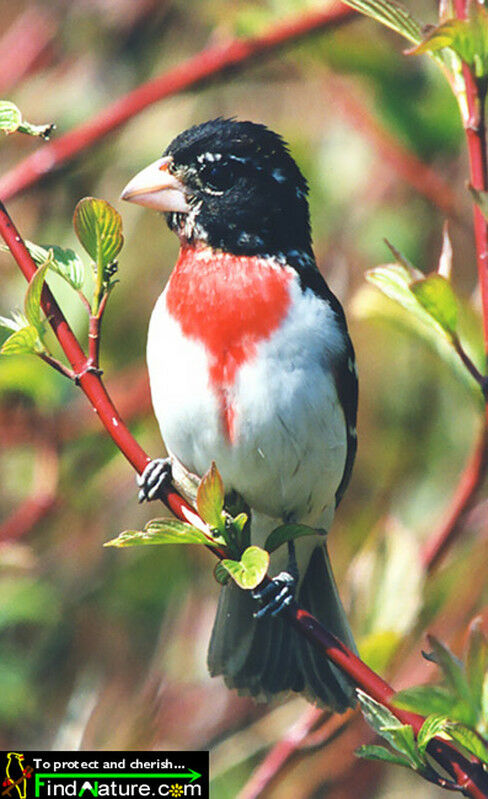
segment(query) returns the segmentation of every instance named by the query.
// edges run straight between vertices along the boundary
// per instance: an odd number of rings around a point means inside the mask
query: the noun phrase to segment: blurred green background
[[[359,449],[354,475],[329,538],[337,579],[364,657],[398,688],[435,677],[437,671],[420,657],[426,628],[461,652],[468,622],[486,604],[486,505],[480,502],[463,523],[463,535],[440,569],[428,576],[421,567],[421,547],[439,526],[477,434],[480,408],[466,387],[402,322],[392,303],[379,306],[373,289],[365,285],[364,270],[391,260],[385,237],[426,273],[437,267],[444,221],[448,217],[454,250],[453,282],[464,303],[463,324],[469,347],[476,355],[481,341],[470,202],[465,187],[467,164],[456,104],[442,76],[427,59],[403,56],[404,41],[369,21],[358,18],[237,70],[207,87],[159,102],[8,205],[23,235],[37,243],[79,248],[70,222],[76,202],[86,194],[105,198],[122,213],[126,243],[120,259],[120,278],[104,320],[101,355],[107,386],[139,442],[154,457],[163,450],[149,401],[143,356],[150,311],[176,260],[177,241],[156,213],[123,204],[117,199],[128,178],[159,155],[173,137],[187,126],[220,115],[263,122],[283,135],[309,182],[315,250],[323,274],[345,305],[358,360],[360,380]],[[140,527],[161,509],[137,506],[134,473],[104,433],[79,390],[35,358],[2,357],[0,369],[0,748],[211,749],[213,797],[234,799],[265,753],[307,709],[299,697],[272,708],[236,696],[206,674],[206,650],[218,593],[208,553],[195,546],[105,551],[102,544],[124,529]],[[286,17],[325,5],[307,0],[244,2],[231,0],[84,0],[47,3],[1,1],[0,95],[15,102],[31,122],[56,122],[56,136],[85,120],[124,93],[212,43],[261,31]],[[352,750],[372,737],[363,722],[355,717],[339,736],[301,750],[265,794],[270,797],[394,797],[419,787],[425,797],[441,793],[400,769],[355,760]],[[0,252],[2,315],[22,305],[25,284],[11,256]],[[79,336],[87,335],[83,306],[54,275],[48,280]],[[18,134],[1,140],[3,172],[43,145]],[[424,194],[420,161],[434,169],[452,194],[438,190],[436,203]],[[423,22],[435,22],[434,6],[419,0],[414,10]],[[420,160],[407,170],[410,155]]]

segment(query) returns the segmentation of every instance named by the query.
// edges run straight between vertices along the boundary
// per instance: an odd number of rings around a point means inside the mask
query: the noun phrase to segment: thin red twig
[[[440,209],[455,219],[459,224],[463,225],[456,195],[452,188],[436,171],[398,141],[379,121],[367,106],[360,94],[347,80],[328,72],[323,90],[332,94],[334,104],[347,120],[371,142],[383,160],[393,168],[399,176]]]
[[[88,370],[89,361],[49,289],[45,284],[41,298],[42,307],[63,350],[78,378],[79,384],[119,449],[140,474],[150,459],[125,426],[106,391],[99,375]],[[284,612],[291,624],[317,647],[357,685],[374,699],[388,707],[403,723],[411,725],[415,733],[419,732],[424,720],[423,716],[393,707],[391,702],[394,692],[393,688],[374,672],[340,641],[322,627],[312,615],[292,602]],[[448,743],[440,739],[433,739],[428,746],[429,753],[444,768],[472,799],[488,799],[488,779],[479,762],[470,762]],[[0,202],[0,232],[26,279],[30,280],[36,271],[36,266],[3,204]],[[172,489],[166,493],[163,501],[178,518],[191,523],[208,534],[208,528],[192,507]]]
[[[481,433],[475,448],[462,475],[453,497],[439,528],[427,543],[422,554],[422,560],[426,569],[430,572],[435,567],[455,539],[461,528],[460,521],[471,507],[486,474],[488,463],[488,402],[485,406],[485,416]],[[463,120],[465,129],[469,160],[471,185],[477,190],[487,192],[488,186],[487,150],[485,112],[486,86],[478,82],[467,65],[463,63],[463,75],[465,84],[468,115]],[[481,295],[485,351],[488,358],[488,224],[475,202],[473,206],[476,250],[478,273]],[[473,376],[480,383],[486,399],[486,378],[480,374],[460,345],[456,349],[463,362]],[[466,19],[468,11],[468,6],[465,0],[455,0],[455,9],[458,19]]]
[[[427,542],[421,554],[421,558],[424,569],[429,572],[434,570],[454,540],[460,528],[460,522],[472,506],[485,476],[488,464],[488,428],[483,424],[479,439],[462,475],[448,508],[445,513],[441,523],[432,536]]]
[[[296,41],[315,32],[339,25],[354,16],[357,12],[339,2],[324,10],[314,11],[273,26],[261,36],[230,40],[226,43],[212,46],[160,76],[143,84],[110,105],[91,119],[73,130],[41,147],[15,167],[0,178],[0,196],[3,201],[7,201],[120,126],[152,103],[201,84],[253,59],[270,54],[283,45]]]
[[[488,191],[488,179],[485,107],[486,93],[486,81],[478,81],[467,64],[463,64],[463,72],[468,110],[468,118],[463,120],[465,129],[468,150],[470,171],[470,181],[474,189],[484,192]],[[485,344],[485,349],[488,359],[488,225],[478,205],[474,202],[474,225],[478,272],[481,293]],[[462,19],[467,19],[469,5],[467,0],[455,0],[454,4],[457,18]]]
[[[55,24],[48,11],[37,6],[30,6],[18,16],[0,40],[0,94],[4,94],[9,91],[29,73],[53,38],[55,34]]]
[[[290,758],[299,748],[317,722],[324,714],[324,710],[314,707],[308,707],[294,725],[287,731],[285,735],[269,752],[252,774],[249,780],[238,795],[237,799],[257,799],[269,785]]]

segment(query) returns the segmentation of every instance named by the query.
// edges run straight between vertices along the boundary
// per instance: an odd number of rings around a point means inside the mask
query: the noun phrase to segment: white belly
[[[207,353],[201,342],[183,337],[179,324],[167,312],[164,292],[157,302],[150,323],[147,354],[153,405],[168,452],[180,460],[187,469],[202,476],[214,459],[228,489],[236,489],[254,510],[279,519],[294,518],[318,524],[324,516],[329,523],[333,514],[335,495],[343,474],[347,447],[344,415],[338,401],[334,380],[329,368],[330,360],[342,347],[340,334],[333,313],[327,304],[308,290],[303,294],[296,279],[291,283],[292,301],[288,315],[280,329],[258,345],[256,355],[239,368],[230,396],[234,412],[235,436],[230,442],[223,423],[221,404],[214,387],[210,385]]]

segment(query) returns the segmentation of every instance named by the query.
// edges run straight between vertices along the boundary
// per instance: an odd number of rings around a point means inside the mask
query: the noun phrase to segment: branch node
[[[79,372],[74,375],[74,382],[79,387],[82,376],[83,377],[88,373],[94,374],[99,377],[103,375],[103,370],[93,365],[92,363],[88,362],[84,368]]]

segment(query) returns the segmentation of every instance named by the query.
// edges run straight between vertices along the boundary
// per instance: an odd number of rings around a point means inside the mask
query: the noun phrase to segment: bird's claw
[[[158,458],[149,462],[145,468],[142,474],[137,476],[137,483],[139,487],[138,498],[139,503],[146,501],[151,501],[160,498],[161,491],[172,481],[172,473],[171,462],[169,458]]]
[[[263,588],[254,589],[252,596],[262,604],[261,608],[253,614],[254,618],[261,618],[269,615],[276,616],[290,604],[294,600],[297,584],[297,578],[289,572],[283,571],[275,577]]]

